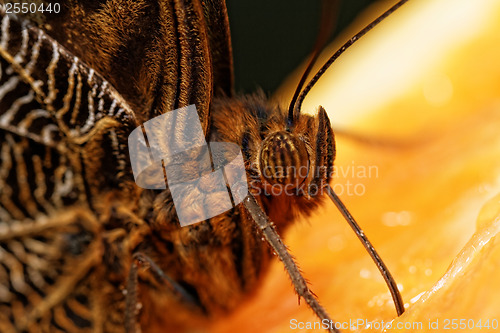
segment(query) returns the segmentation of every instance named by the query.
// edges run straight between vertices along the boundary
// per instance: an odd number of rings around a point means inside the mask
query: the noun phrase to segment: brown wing
[[[101,280],[105,233],[94,212],[93,205],[99,202],[99,195],[126,184],[128,160],[126,142],[127,133],[137,126],[135,114],[110,84],[97,73],[38,28],[29,28],[26,22],[4,13],[0,7],[0,185],[0,332],[64,332],[89,331],[122,320],[111,312],[102,312],[110,298],[105,299],[110,282]]]
[[[37,19],[39,25],[66,48],[98,72],[104,74],[107,79],[133,108],[141,122],[145,121],[157,115],[191,104],[196,104],[203,130],[207,133],[209,118],[209,109],[212,97],[218,94],[232,95],[233,83],[232,55],[226,6],[223,0],[163,0],[154,1],[146,0],[124,1],[117,0],[97,1],[74,0],[61,3],[62,11],[58,14],[47,14],[41,19]]]
[[[234,94],[234,83],[233,60],[232,50],[227,10],[226,5],[224,0],[209,0],[201,2],[203,7],[208,29],[209,45],[211,51],[213,72],[213,86],[214,96],[219,96],[222,94],[231,98]]]
[[[61,13],[29,16],[27,21],[36,22],[39,28],[27,28],[26,22],[1,13],[0,48],[0,332],[37,331],[52,332],[123,331],[123,296],[119,289],[124,266],[129,258],[119,258],[118,248],[107,248],[120,243],[124,236],[107,230],[113,222],[103,225],[102,215],[96,214],[96,205],[106,206],[106,196],[114,191],[133,201],[137,198],[132,181],[126,141],[128,133],[143,121],[169,110],[192,103],[197,105],[204,128],[208,128],[209,105],[214,92],[230,95],[232,90],[231,52],[225,7],[223,2],[213,2],[153,1],[109,1],[97,2],[71,1],[61,4]],[[115,271],[116,280],[109,280]],[[106,73],[105,79],[98,73]]]

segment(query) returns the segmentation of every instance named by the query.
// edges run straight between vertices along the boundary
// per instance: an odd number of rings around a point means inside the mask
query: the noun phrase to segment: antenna
[[[341,55],[351,46],[369,31],[398,9],[409,0],[399,0],[396,4],[381,15],[369,24],[349,40],[329,58],[327,62],[322,66],[302,91],[299,96],[292,112],[293,113],[292,118],[298,115],[300,112],[303,101],[308,93],[326,71],[340,55]]]
[[[326,30],[332,22],[325,13],[322,17],[321,29],[317,39],[311,59],[295,91],[288,110],[287,131],[293,126],[293,122],[300,113],[301,108],[303,101],[308,93],[317,82],[333,63],[337,59],[351,46],[369,31],[407,2],[409,0],[401,0],[369,24],[344,44],[341,48],[337,50],[319,70],[302,91],[301,90],[307,77],[318,57],[321,49],[329,35]],[[357,236],[377,266],[387,285],[393,298],[398,316],[404,313],[404,304],[396,283],[386,266],[364,233],[343,203],[330,186],[327,184],[326,189],[329,196]],[[325,0],[323,3],[324,10],[332,5]]]
[[[334,30],[335,24],[338,16],[339,0],[322,0],[322,6],[320,24],[319,30],[313,49],[311,58],[296,88],[288,109],[287,130],[290,130],[293,126],[295,120],[294,115],[294,107],[298,97],[305,83],[308,76],[330,36]]]
[[[334,202],[338,209],[344,217],[362,243],[365,248],[377,266],[385,281],[389,289],[396,307],[397,315],[399,316],[405,312],[404,304],[396,283],[390,272],[378,254],[373,246],[341,200],[340,199],[329,185],[326,186],[327,193],[332,201]]]

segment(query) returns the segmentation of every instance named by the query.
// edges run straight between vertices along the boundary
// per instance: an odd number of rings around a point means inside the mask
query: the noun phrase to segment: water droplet
[[[332,236],[328,241],[327,245],[329,250],[333,252],[337,252],[342,250],[345,246],[345,238],[339,235],[334,235],[336,236]]]
[[[372,276],[371,271],[367,269],[362,269],[360,272],[360,277],[366,279],[370,279]]]
[[[381,218],[383,224],[390,227],[401,226],[407,226],[411,224],[413,217],[411,212],[407,211],[402,211],[398,212],[387,212],[383,214]]]

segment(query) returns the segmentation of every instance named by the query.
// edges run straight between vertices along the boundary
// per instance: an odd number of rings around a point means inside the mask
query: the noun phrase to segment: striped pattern
[[[135,116],[126,103],[107,81],[69,53],[43,31],[33,27],[28,27],[25,22],[21,22],[9,15],[2,15],[0,45],[0,55],[8,64],[1,72],[0,100],[3,109],[10,104],[10,108],[3,110],[0,119],[1,128],[20,135],[30,133],[32,139],[45,145],[52,146],[61,141],[60,137],[53,137],[59,130],[71,143],[84,143],[92,133],[100,127],[99,122],[111,118],[125,124],[135,124]],[[22,124],[14,122],[15,118],[20,119],[27,115],[32,118],[51,117],[55,126],[38,126],[34,128],[27,127],[32,121]],[[35,100],[42,106],[46,113],[36,112],[30,116],[28,110],[33,111],[30,106],[22,107]],[[29,85],[29,89],[24,96],[18,93],[21,83]],[[10,97],[9,93],[15,96],[15,100]]]
[[[86,146],[94,146],[96,140],[112,154],[93,172],[107,169],[107,178],[123,175],[128,159],[124,143],[127,130],[136,126],[134,114],[116,91],[99,75],[67,51],[40,29],[33,27],[11,15],[5,15],[0,7],[0,262],[0,332],[52,332],[119,331],[123,320],[119,306],[124,298],[117,285],[101,281],[94,273],[102,262],[103,244],[101,227],[90,207],[92,190],[89,180],[92,176],[88,170],[93,164]],[[111,307],[107,302],[117,303],[116,312],[111,311],[104,316],[102,309]]]
[[[298,187],[309,174],[308,166],[309,157],[304,142],[289,132],[284,131],[280,131],[269,135],[263,142],[259,157],[259,161],[260,173],[264,179],[272,185],[276,184],[283,185],[289,185],[293,188]]]
[[[0,32],[0,224],[0,332],[123,332],[125,316],[132,317],[137,308],[138,325],[145,331],[178,331],[179,327],[198,326],[210,315],[227,312],[240,304],[245,294],[256,287],[272,255],[252,219],[240,207],[193,226],[180,229],[170,192],[141,191],[133,182],[126,144],[128,134],[142,122],[177,107],[195,103],[205,131],[209,127],[211,141],[234,142],[244,147],[251,176],[257,173],[252,163],[259,159],[276,172],[279,167],[309,167],[308,161],[321,161],[313,156],[325,142],[318,134],[316,118],[305,116],[297,123],[295,135],[278,134],[265,140],[263,152],[258,149],[269,133],[284,132],[286,114],[270,106],[262,96],[220,99],[222,95],[232,96],[232,68],[228,25],[224,1],[214,0],[127,1],[111,0],[92,2],[78,0],[63,3],[61,15],[42,25],[47,32],[1,13]],[[290,224],[299,212],[309,213],[318,203],[308,196],[261,196],[262,205],[280,230]],[[173,295],[164,278],[146,267],[140,268],[136,293],[128,277],[132,254],[139,252],[148,255],[164,274],[185,288],[196,304],[185,304]],[[179,118],[176,127],[155,132],[159,140],[174,138],[179,144],[185,141],[186,124]],[[295,183],[296,174],[286,172],[269,180],[284,184]],[[131,297],[125,310],[125,293],[138,295],[137,303]],[[190,192],[186,191],[186,204],[190,204]],[[107,75],[105,81],[98,71]],[[203,312],[192,308],[198,305]]]

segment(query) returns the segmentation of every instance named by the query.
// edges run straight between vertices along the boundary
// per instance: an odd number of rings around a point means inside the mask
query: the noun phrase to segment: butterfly
[[[335,139],[326,111],[321,107],[315,116],[300,114],[301,102],[314,83],[298,90],[289,110],[270,104],[262,94],[235,96],[233,87],[232,54],[227,13],[224,1],[123,1],[113,0],[94,2],[75,0],[56,7],[55,2],[40,2],[38,13],[10,14],[2,5],[0,45],[0,189],[0,331],[5,332],[87,332],[127,332],[168,330],[177,331],[201,325],[207,320],[223,316],[240,303],[244,296],[256,288],[274,253],[285,265],[296,291],[321,319],[331,320],[308,286],[279,236],[300,214],[309,215],[328,194],[364,242],[389,284],[400,314],[404,310],[395,282],[341,201],[329,188],[335,156]],[[202,129],[209,142],[235,142],[241,149],[248,178],[252,180],[250,194],[235,208],[197,224],[181,228],[176,211],[184,207],[175,206],[169,190],[142,189],[135,182],[127,140],[131,132],[146,122],[174,110],[195,104]],[[182,144],[187,123],[180,119],[173,128],[157,131],[155,140],[175,140]],[[330,64],[351,44],[406,1],[400,1],[349,42],[330,59]],[[273,185],[289,185],[293,188],[305,188],[293,195],[267,193]],[[289,165],[307,170],[303,176],[284,171]],[[188,206],[195,189],[190,189],[183,198]],[[211,206],[219,203],[217,196],[209,196]],[[327,62],[314,81],[329,67]]]

